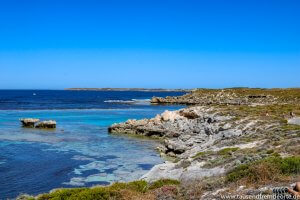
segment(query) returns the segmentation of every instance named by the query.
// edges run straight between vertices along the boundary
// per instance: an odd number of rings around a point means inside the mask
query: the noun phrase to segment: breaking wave
[[[150,99],[133,99],[129,100],[106,100],[103,102],[108,103],[123,103],[127,104],[142,103],[149,103],[150,101]]]

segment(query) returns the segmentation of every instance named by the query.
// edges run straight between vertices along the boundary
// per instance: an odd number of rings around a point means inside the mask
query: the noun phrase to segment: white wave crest
[[[106,100],[103,102],[108,103],[149,103],[150,101],[150,99],[132,99],[130,100]]]

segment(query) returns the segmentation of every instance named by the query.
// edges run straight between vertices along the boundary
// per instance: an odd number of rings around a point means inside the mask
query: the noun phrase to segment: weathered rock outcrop
[[[50,128],[48,129],[56,128],[56,121],[50,120],[46,121],[42,121],[38,123],[37,124],[35,127],[36,128],[46,128],[44,129]]]
[[[300,125],[300,117],[294,117],[288,120],[288,124],[295,125]]]
[[[163,146],[159,148],[162,155],[165,155],[179,159],[179,163],[171,163],[167,162],[155,167],[149,172],[143,178],[149,181],[153,181],[162,178],[166,178],[185,179],[189,177],[199,178],[201,177],[217,175],[225,172],[224,166],[209,169],[201,167],[206,164],[192,158],[199,152],[215,150],[219,147],[213,145],[219,143],[225,140],[236,139],[241,136],[246,134],[255,133],[254,128],[258,128],[256,125],[257,122],[252,120],[250,121],[244,120],[239,123],[233,123],[234,116],[219,114],[216,109],[205,106],[196,106],[194,107],[186,108],[176,111],[167,111],[151,119],[133,120],[129,120],[124,123],[114,124],[109,128],[109,132],[114,133],[132,134],[162,138]]]
[[[39,119],[31,118],[23,118],[25,119],[20,119],[20,123],[21,122],[23,127],[34,128],[36,123],[40,121]]]
[[[210,168],[204,168],[202,167],[203,163],[195,162],[186,167],[181,167],[180,164],[166,161],[165,163],[154,166],[150,171],[140,178],[147,181],[148,182],[153,182],[160,179],[174,179],[184,181],[192,181],[202,179],[200,178],[215,176],[223,174],[225,171],[225,169],[221,167],[217,167],[209,169]]]
[[[191,154],[190,150],[194,150],[200,148],[202,149],[214,141],[235,136],[239,136],[243,134],[243,131],[231,127],[230,120],[233,116],[222,116],[215,114],[208,114],[212,110],[206,107],[200,106],[197,107],[187,108],[176,111],[166,111],[160,115],[158,115],[154,118],[150,119],[136,120],[128,120],[126,123],[114,124],[109,128],[109,132],[114,133],[134,134],[148,136],[164,138],[164,147],[162,151],[170,156],[187,157]],[[185,154],[186,151],[190,151],[189,152]]]
[[[56,121],[51,120],[45,121],[41,121],[40,123],[40,119],[30,118],[23,118],[25,119],[20,119],[20,123],[21,122],[23,127],[30,128],[42,128],[49,129],[47,128],[51,129],[56,128]]]

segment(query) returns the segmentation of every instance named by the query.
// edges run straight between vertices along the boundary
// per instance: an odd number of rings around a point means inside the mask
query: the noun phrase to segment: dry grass
[[[144,193],[145,194],[141,193],[131,190],[122,190],[120,191],[121,197],[122,199],[119,200],[154,200],[156,199],[156,195],[150,192]]]
[[[235,168],[227,174],[226,179],[228,183],[233,182],[241,182],[245,184],[256,185],[260,185],[277,182],[285,179],[286,177],[294,175],[300,175],[300,156],[288,157],[284,158],[272,156],[268,158],[247,164],[241,165]]]

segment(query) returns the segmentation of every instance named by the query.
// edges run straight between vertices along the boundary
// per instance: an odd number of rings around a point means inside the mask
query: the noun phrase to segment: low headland
[[[146,92],[189,92],[192,90],[188,89],[171,89],[153,88],[67,88],[64,90],[75,91],[119,91],[117,92],[124,91],[129,91]]]
[[[57,189],[47,194],[42,194],[35,197],[21,196],[20,199],[134,199],[215,199],[221,199],[222,195],[273,195],[272,190],[276,187],[292,187],[295,182],[300,180],[300,88],[280,89],[260,89],[237,88],[233,89],[200,89],[194,90],[183,96],[162,98],[153,96],[151,103],[156,104],[180,104],[187,105],[187,107],[176,111],[167,111],[151,119],[136,120],[132,119],[125,122],[111,125],[108,132],[112,133],[144,136],[158,139],[162,142],[158,149],[161,155],[166,159],[165,163],[155,166],[139,180],[128,183],[115,183],[106,187],[99,186],[91,188],[67,189]]]

